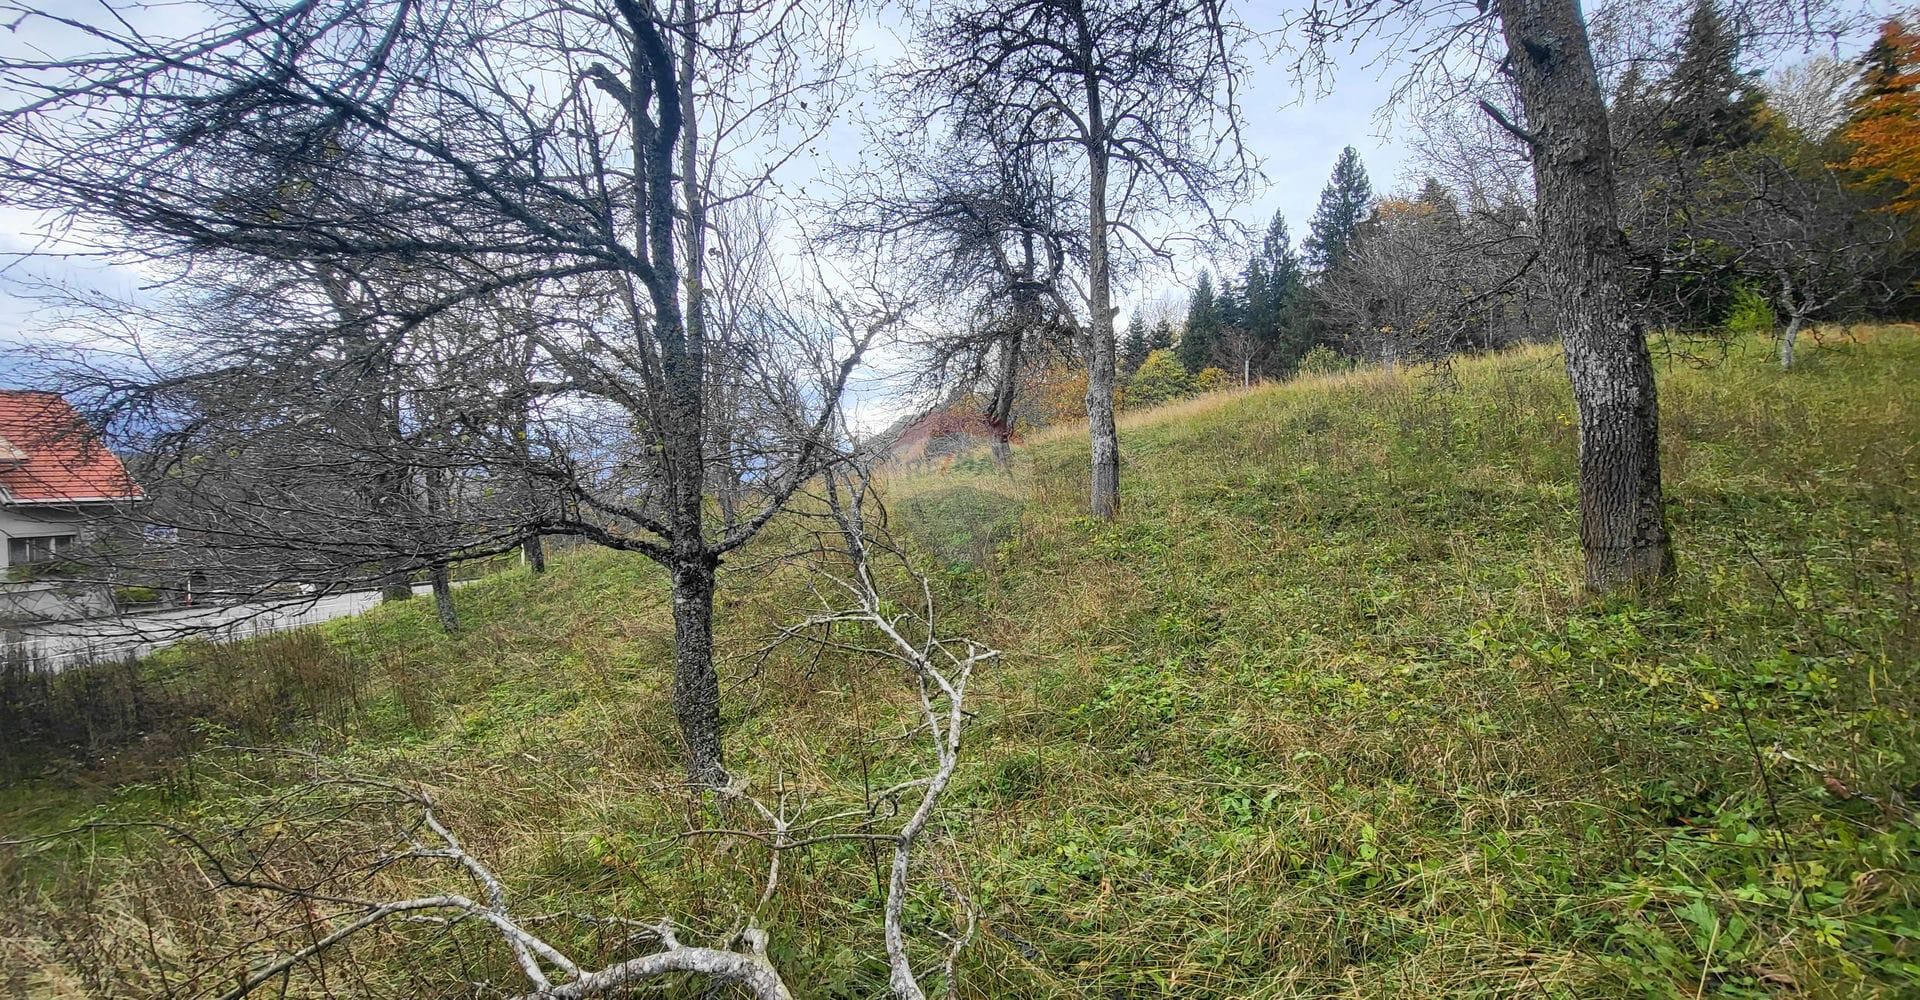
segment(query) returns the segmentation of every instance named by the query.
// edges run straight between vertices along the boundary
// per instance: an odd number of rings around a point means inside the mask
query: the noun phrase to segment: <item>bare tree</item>
[[[177,995],[238,999],[270,989],[283,992],[300,973],[329,974],[353,959],[332,957],[363,937],[478,926],[509,956],[521,980],[528,1000],[618,995],[661,976],[691,974],[736,986],[759,1000],[789,1000],[793,993],[768,955],[769,935],[753,922],[781,885],[786,856],[822,844],[853,842],[886,846],[890,855],[881,923],[891,992],[901,1000],[926,1000],[926,970],[917,968],[907,916],[909,901],[932,886],[949,901],[955,925],[934,950],[947,997],[957,996],[957,959],[973,938],[976,912],[960,887],[915,863],[928,841],[939,835],[941,802],[961,759],[969,715],[966,698],[973,671],[999,657],[998,650],[941,631],[931,584],[872,519],[878,502],[864,468],[825,476],[817,547],[802,557],[821,610],[774,635],[766,651],[798,642],[827,655],[894,666],[912,690],[912,725],[898,741],[915,760],[915,775],[851,801],[786,793],[766,802],[738,784],[715,790],[743,820],[733,827],[683,829],[680,838],[719,836],[756,841],[768,854],[756,905],[726,942],[709,945],[685,943],[671,919],[644,921],[585,913],[530,913],[516,905],[510,885],[456,835],[425,790],[394,782],[308,772],[250,809],[246,821],[211,832],[174,823],[89,825],[72,832],[98,837],[133,826],[154,828],[234,905],[249,907],[248,938],[188,955],[153,953]],[[569,931],[597,927],[618,930],[617,952],[646,949],[595,968],[567,951]],[[489,972],[468,969],[464,974],[483,983]]]
[[[620,413],[635,446],[616,476],[594,476],[553,448],[544,469],[551,520],[526,529],[576,535],[653,558],[670,576],[676,629],[675,701],[693,782],[725,783],[710,615],[718,565],[748,542],[831,457],[830,415],[856,363],[898,309],[875,299],[860,316],[845,297],[816,317],[773,317],[762,331],[774,341],[715,349],[702,269],[709,213],[718,200],[758,196],[781,164],[822,127],[841,68],[848,7],[838,0],[725,7],[633,0],[584,5],[458,0],[319,0],[266,13],[242,3],[210,3],[211,26],[180,38],[154,34],[107,13],[85,19],[8,3],[7,15],[79,34],[97,49],[84,55],[0,62],[0,185],[11,202],[67,221],[66,240],[157,269],[185,270],[207,254],[355,276],[404,262],[433,294],[403,303],[370,298],[365,315],[401,332],[517,288],[588,311],[589,320],[568,326],[534,324],[536,365],[557,375],[544,390],[549,411]],[[755,470],[753,502],[709,514],[709,488],[722,464]],[[724,194],[710,153],[731,143],[762,153]],[[714,454],[715,427],[747,413],[779,418]],[[717,397],[715,367],[740,366],[733,386],[755,385],[757,398]],[[823,375],[810,386],[795,371]]]
[[[86,347],[25,348],[39,370],[112,425],[134,478],[146,485],[147,502],[126,513],[155,539],[115,537],[78,557],[75,570],[106,582],[143,584],[187,600],[302,601],[329,592],[380,587],[411,597],[410,577],[421,573],[434,580],[445,623],[454,624],[446,577],[452,562],[512,549],[525,524],[540,519],[536,499],[515,486],[515,466],[497,410],[505,377],[487,354],[497,334],[472,307],[451,310],[404,330],[368,321],[357,308],[339,308],[365,294],[400,303],[423,294],[400,275],[364,276],[356,292],[343,280],[320,280],[296,269],[247,267],[237,260],[227,273],[181,279],[161,304],[118,303],[104,315],[133,333],[93,327]],[[140,331],[194,328],[191,342],[150,343]]]
[[[1673,557],[1660,483],[1658,413],[1654,374],[1640,318],[1628,244],[1621,230],[1606,96],[1589,31],[1589,19],[1622,36],[1661,30],[1679,18],[1649,18],[1644,7],[1604,6],[1584,16],[1578,0],[1495,0],[1471,9],[1427,0],[1370,0],[1358,3],[1316,3],[1298,22],[1308,55],[1298,64],[1309,73],[1325,71],[1329,44],[1370,35],[1385,38],[1407,68],[1397,94],[1434,101],[1471,100],[1524,146],[1532,166],[1540,271],[1549,295],[1574,392],[1578,421],[1580,533],[1587,586],[1599,590],[1655,581],[1671,573]],[[1831,27],[1823,1],[1742,4],[1734,20],[1754,35],[1802,37]],[[1484,86],[1489,77],[1502,80],[1519,106],[1513,113],[1500,109]]]
[[[879,142],[885,165],[862,178],[860,190],[844,198],[826,235],[832,242],[878,256],[895,274],[907,274],[946,308],[927,335],[914,339],[927,388],[941,396],[981,392],[996,461],[1009,465],[1016,397],[1023,371],[1070,351],[1077,322],[1068,303],[1067,271],[1086,262],[1084,237],[1067,222],[1072,207],[1048,158],[1057,154],[1044,147],[1018,145],[962,119],[951,134],[930,142],[916,131]]]
[[[915,11],[918,54],[908,77],[921,98],[921,121],[949,115],[1003,131],[1015,146],[1070,151],[1081,159],[1078,177],[1087,224],[1084,328],[1078,333],[1088,368],[1087,406],[1091,455],[1091,509],[1096,516],[1111,517],[1118,511],[1119,453],[1113,413],[1116,375],[1113,288],[1123,242],[1150,252],[1165,252],[1165,243],[1147,230],[1150,218],[1167,210],[1207,210],[1213,198],[1240,195],[1253,173],[1238,141],[1241,123],[1236,90],[1243,67],[1240,52],[1247,33],[1227,15],[1220,0],[1039,0],[999,3],[982,0],[933,0]]]
[[[1786,147],[1757,148],[1733,160],[1726,177],[1731,189],[1728,208],[1701,223],[1702,232],[1740,251],[1741,269],[1768,293],[1786,323],[1779,333],[1779,358],[1783,370],[1793,365],[1797,336],[1810,318],[1846,315],[1846,311],[1891,298],[1905,283],[1897,270],[1912,231],[1911,222],[1896,214],[1882,211],[1879,199],[1857,189],[1822,159],[1817,148],[1795,148],[1789,138],[1776,140]]]
[[[1768,105],[1810,142],[1821,143],[1829,139],[1847,120],[1849,100],[1859,77],[1858,67],[1831,56],[1822,55],[1781,67],[1769,75],[1765,84]]]

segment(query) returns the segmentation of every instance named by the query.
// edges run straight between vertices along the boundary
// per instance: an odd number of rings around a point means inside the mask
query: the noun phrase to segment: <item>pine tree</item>
[[[1323,276],[1335,270],[1347,258],[1357,229],[1372,207],[1372,189],[1365,169],[1356,150],[1349,146],[1344,148],[1322,193],[1311,222],[1310,234],[1304,245],[1306,261],[1312,272]]]
[[[1211,364],[1215,346],[1221,330],[1221,313],[1210,273],[1203,270],[1191,295],[1187,317],[1176,351],[1179,361],[1189,372],[1197,372]]]
[[[1122,343],[1121,365],[1124,371],[1129,374],[1139,367],[1151,350],[1146,325],[1143,318],[1137,314],[1132,318]]]

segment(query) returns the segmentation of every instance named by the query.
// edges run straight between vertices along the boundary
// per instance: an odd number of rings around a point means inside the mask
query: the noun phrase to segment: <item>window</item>
[[[25,565],[50,562],[65,554],[72,548],[76,536],[71,534],[65,535],[9,538],[7,553],[9,565]]]

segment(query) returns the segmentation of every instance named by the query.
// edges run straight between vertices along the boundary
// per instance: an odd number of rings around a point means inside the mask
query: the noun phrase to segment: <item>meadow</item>
[[[928,568],[947,628],[1004,650],[976,679],[966,757],[925,857],[931,877],[913,912],[929,962],[964,896],[979,924],[960,960],[960,997],[1892,997],[1920,988],[1920,329],[1825,330],[1783,374],[1768,340],[1658,341],[1665,481],[1681,567],[1661,590],[1594,598],[1579,590],[1571,400],[1556,350],[1539,347],[1393,373],[1362,371],[1211,395],[1123,417],[1123,513],[1111,523],[1085,517],[1085,434],[1069,426],[1025,441],[1008,476],[983,457],[884,481],[889,527]],[[425,600],[241,647],[183,649],[132,667],[74,673],[35,696],[66,716],[4,741],[12,775],[0,797],[0,981],[31,997],[202,996],[232,986],[265,927],[289,941],[313,932],[270,897],[222,889],[181,831],[196,832],[212,854],[297,880],[391,832],[391,804],[342,779],[373,777],[415,785],[555,937],[603,959],[632,951],[620,921],[674,918],[688,938],[723,939],[753,919],[798,997],[883,996],[880,857],[856,842],[791,851],[778,888],[762,899],[767,851],[753,837],[686,834],[732,821],[680,787],[665,580],[641,557],[583,548],[539,576],[512,569],[456,591],[464,630],[440,635]],[[916,765],[903,678],[861,658],[762,646],[814,603],[804,575],[780,560],[808,530],[793,516],[724,567],[717,615],[731,768],[757,789],[810,809],[861,803]],[[286,981],[285,996],[494,996],[517,992],[512,958],[478,927],[398,923]],[[393,869],[395,892],[452,875]],[[712,996],[693,983],[645,995]]]

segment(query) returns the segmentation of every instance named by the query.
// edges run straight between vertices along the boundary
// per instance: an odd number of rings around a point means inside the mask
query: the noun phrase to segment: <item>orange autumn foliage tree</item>
[[[1855,99],[1852,115],[1842,134],[1850,153],[1842,166],[1857,173],[1864,183],[1885,189],[1890,199],[1887,209],[1900,213],[1920,213],[1920,32],[1898,16],[1884,23],[1879,38],[1864,58],[1865,70],[1861,91]]]

